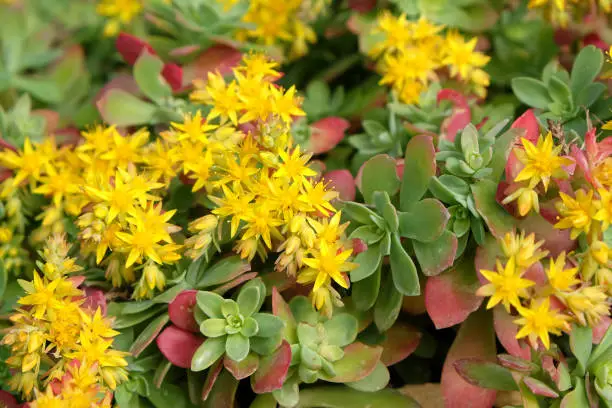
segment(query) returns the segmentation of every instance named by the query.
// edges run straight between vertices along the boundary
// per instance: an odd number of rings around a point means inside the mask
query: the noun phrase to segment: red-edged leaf
[[[254,279],[259,274],[256,272],[249,272],[251,273],[246,273],[219,287],[212,291],[221,295],[247,281]]]
[[[536,143],[539,136],[539,125],[536,117],[531,108],[523,114],[512,124],[511,128],[516,129],[524,129],[524,134],[516,140],[516,146],[522,146],[521,137],[523,137],[533,143]],[[506,166],[506,180],[513,181],[520,171],[523,166],[518,160],[515,153],[511,150]]]
[[[129,93],[136,95],[140,95],[140,91],[138,86],[133,76],[126,74],[118,74],[105,85],[95,96],[94,101],[97,104],[110,90],[115,89],[121,89]]]
[[[222,371],[216,380],[206,399],[206,407],[223,408],[233,408],[237,406],[236,401],[236,394],[239,383],[228,371]]]
[[[484,388],[505,391],[518,391],[518,387],[514,379],[511,371],[505,367],[493,362],[483,360],[479,358],[467,358],[455,361],[454,366],[457,371],[465,381],[472,385]]]
[[[320,120],[310,125],[311,134],[306,151],[307,150],[315,154],[319,154],[327,152],[334,148],[345,136],[345,131],[349,128],[350,124],[347,120],[339,117],[329,117]]]
[[[414,327],[401,322],[398,322],[385,332],[386,338],[382,344],[383,350],[381,357],[381,362],[388,366],[398,363],[406,358],[415,351],[419,344],[422,336],[422,333]]]
[[[245,359],[239,362],[233,360],[227,356],[224,357],[223,362],[224,366],[237,380],[241,380],[248,377],[254,373],[258,369],[259,365],[259,358],[255,353],[250,353]]]
[[[212,365],[208,371],[202,390],[201,397],[203,401],[207,400],[223,368],[223,363],[221,358]]]
[[[484,298],[475,295],[475,291],[479,286],[477,276],[471,262],[464,261],[459,263],[446,272],[428,279],[425,288],[425,303],[428,313],[437,329],[449,327],[462,322],[473,312],[478,309]]]
[[[168,323],[169,319],[168,315],[164,313],[153,320],[143,330],[134,341],[131,346],[129,351],[134,357],[138,357],[153,341],[159,334],[166,324]]]
[[[283,338],[287,340],[291,344],[296,344],[296,320],[290,308],[281,295],[276,287],[273,287],[272,292],[272,311],[274,315],[280,318],[285,324],[283,331]]]
[[[502,306],[498,305],[493,310],[493,321],[495,330],[497,337],[506,350],[512,355],[526,360],[530,360],[531,353],[530,352],[530,348],[525,344],[516,339],[516,335],[518,331],[518,326],[512,321],[516,319],[509,314],[508,314]]]
[[[593,328],[593,344],[599,344],[603,338],[610,326],[612,322],[611,318],[607,316],[603,316],[599,323]]]
[[[184,77],[185,83],[189,83],[195,79],[202,79],[206,80],[209,72],[213,73],[217,71],[222,75],[226,75],[231,73],[232,68],[238,65],[242,58],[242,54],[239,50],[226,45],[218,44],[209,48],[205,51],[196,59],[192,62],[184,67]]]
[[[37,116],[43,117],[45,120],[45,134],[54,134],[56,130],[59,126],[60,120],[60,115],[58,112],[48,109],[38,109],[32,111],[31,114]]]
[[[107,309],[107,305],[105,295],[103,291],[99,289],[90,287],[83,288],[85,296],[85,300],[82,307],[89,309],[94,312],[99,308],[102,314],[106,316]]]
[[[560,395],[557,392],[543,382],[532,377],[527,376],[523,378],[523,382],[534,394],[546,397],[552,398],[556,398]]]
[[[441,387],[443,394],[446,408],[464,408],[469,400],[470,408],[491,408],[495,400],[496,391],[482,388],[472,385],[465,381],[455,369],[454,364],[457,360],[468,358],[480,358],[486,361],[495,361],[496,346],[490,313],[481,310],[471,315],[462,325],[448,353],[443,367],[441,379]]]
[[[497,359],[499,364],[511,370],[525,373],[529,373],[533,371],[538,369],[537,365],[527,360],[508,354],[498,354]]]
[[[259,367],[255,373],[251,377],[251,385],[254,392],[260,394],[274,391],[281,388],[285,380],[291,360],[291,347],[287,341],[284,339],[281,345],[272,355],[261,358]]]
[[[121,32],[117,37],[115,45],[118,51],[126,62],[133,66],[144,48],[150,53],[156,55],[155,49],[145,41],[140,38],[124,32]]]
[[[549,250],[552,257],[557,257],[562,251],[569,252],[576,248],[578,241],[570,238],[570,230],[561,230],[554,228],[554,226],[541,216],[537,214],[532,213],[528,216],[519,222],[519,228],[527,233],[535,233],[536,241],[544,240],[543,248]]]
[[[438,105],[442,100],[448,100],[452,102],[454,106],[452,115],[443,122],[441,137],[445,138],[453,142],[457,133],[465,128],[471,121],[471,113],[468,102],[464,95],[457,91],[450,89],[442,89],[437,96]]]
[[[8,408],[17,408],[18,406],[16,399],[14,396],[6,391],[0,390],[0,406],[2,406]]]
[[[323,174],[323,178],[333,189],[339,193],[339,198],[345,201],[352,201],[355,199],[356,191],[355,181],[352,175],[349,170],[343,169],[328,172]]]
[[[332,377],[324,377],[326,381],[337,383],[342,383],[358,381],[371,373],[375,368],[382,355],[383,348],[379,346],[368,346],[360,342],[356,342],[351,344],[344,349],[344,357],[340,360],[333,364],[337,376]]]
[[[198,348],[204,341],[204,337],[196,335],[190,332],[181,329],[173,325],[165,328],[163,332],[157,337],[156,342],[162,354],[173,364],[182,368],[190,368],[192,358]]]
[[[502,238],[505,234],[514,229],[515,219],[496,201],[497,191],[497,184],[489,180],[482,180],[471,186],[476,208],[479,214],[481,215],[492,234],[497,238]]]
[[[196,298],[197,290],[185,290],[178,294],[168,306],[168,312],[170,319],[174,325],[184,330],[199,333],[199,327],[194,316],[194,309],[196,305]]]
[[[174,92],[179,91],[183,86],[183,71],[181,67],[176,64],[172,63],[166,63],[163,68],[161,74],[171,87]]]

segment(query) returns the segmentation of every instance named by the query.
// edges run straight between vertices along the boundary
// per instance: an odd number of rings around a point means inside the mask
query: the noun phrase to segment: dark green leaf
[[[350,272],[350,277],[352,282],[356,282],[365,279],[374,273],[380,264],[382,259],[382,254],[380,246],[381,245],[375,244],[370,246],[367,250],[359,254],[355,257],[354,262],[358,264],[357,268]]]
[[[495,363],[474,359],[461,359],[454,363],[457,372],[469,383],[483,388],[487,388],[505,391],[518,391],[518,387],[513,378],[511,371]]]
[[[458,244],[456,236],[451,232],[446,229],[436,241],[428,242],[423,242],[413,241],[413,246],[416,257],[423,273],[428,276],[435,276],[451,266],[455,258]]]
[[[393,280],[396,288],[402,295],[409,296],[416,296],[420,294],[420,287],[418,275],[416,267],[411,257],[408,255],[403,247],[397,234],[392,234],[391,239],[390,261]]]
[[[399,214],[399,232],[401,236],[423,242],[431,242],[437,239],[443,232],[450,217],[448,212],[442,203],[435,199],[428,198],[414,204],[409,212]]]
[[[169,320],[169,317],[167,313],[165,313],[150,322],[147,326],[138,336],[132,345],[129,351],[134,357],[138,357],[145,349],[149,345],[154,341],[157,336],[161,331]]]
[[[572,68],[570,84],[571,89],[574,94],[579,94],[581,90],[593,82],[600,72],[603,65],[604,59],[602,52],[591,44],[589,46],[582,48],[576,57]]]
[[[382,191],[387,192],[389,196],[394,196],[397,192],[400,184],[396,170],[396,164],[394,159],[387,155],[377,155],[366,162],[363,167],[359,187],[367,203],[372,203],[374,191]]]
[[[375,191],[373,195],[373,201],[378,211],[383,217],[388,227],[389,231],[394,232],[398,230],[399,222],[397,212],[394,206],[393,206],[387,193],[383,191]]]
[[[403,296],[401,294],[395,287],[392,276],[388,273],[383,282],[380,292],[374,307],[374,322],[381,333],[389,329],[397,319],[401,308]]]
[[[519,100],[529,106],[541,109],[547,109],[549,105],[552,101],[549,95],[546,85],[542,82],[533,78],[525,77],[519,77],[513,79],[511,83],[513,92]]]
[[[420,200],[427,190],[430,180],[435,174],[436,169],[435,154],[432,138],[428,136],[420,135],[412,138],[406,147],[404,162],[404,171],[402,181],[400,196],[400,210],[407,211]]]
[[[357,309],[361,311],[369,310],[375,303],[379,293],[381,276],[382,262],[376,269],[374,273],[368,277],[352,284],[352,298]]]
[[[578,362],[577,370],[578,370],[580,376],[584,375],[586,371],[587,363],[591,354],[592,348],[592,329],[587,326],[582,326],[574,324],[570,333],[570,346],[572,351]]]

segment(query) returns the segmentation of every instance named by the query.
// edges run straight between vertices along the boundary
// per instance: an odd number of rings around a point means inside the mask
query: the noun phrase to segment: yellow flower
[[[246,223],[241,240],[247,240],[251,238],[262,239],[268,248],[272,248],[271,238],[282,239],[282,236],[277,227],[283,224],[282,220],[275,215],[267,202],[256,202],[249,210],[249,212],[243,217]]]
[[[523,230],[519,236],[514,232],[508,232],[500,242],[500,245],[504,253],[507,258],[514,258],[516,267],[520,270],[525,269],[538,262],[548,254],[548,250],[539,250],[545,242],[542,240],[536,243],[534,232],[527,236]]]
[[[612,157],[608,157],[596,166],[592,171],[592,175],[595,181],[606,187],[609,189],[612,188]]]
[[[230,236],[233,237],[236,233],[241,222],[249,214],[250,204],[254,197],[254,195],[244,191],[240,188],[234,191],[225,186],[222,186],[223,198],[212,196],[209,198],[218,206],[211,212],[223,218],[231,217],[231,224]]]
[[[325,185],[322,181],[314,185],[309,182],[303,183],[304,190],[300,198],[300,200],[309,205],[314,211],[318,211],[326,216],[335,211],[334,207],[331,205],[330,201],[334,199],[338,196],[338,193],[332,190],[327,190]]]
[[[307,164],[311,157],[311,154],[301,154],[299,144],[291,153],[279,149],[278,154],[282,162],[272,176],[275,178],[286,177],[298,183],[302,181],[306,177],[311,177],[317,174],[315,171],[307,167]]]
[[[274,69],[280,65],[275,61],[270,60],[269,57],[261,53],[250,53],[244,56],[242,61],[242,65],[234,69],[235,70],[251,78],[261,80],[266,77],[276,78],[280,76],[279,72]]]
[[[116,336],[120,334],[119,332],[112,329],[110,321],[102,315],[100,308],[97,308],[93,315],[88,311],[79,310],[84,331],[91,337],[94,338],[99,337],[108,339]]]
[[[555,261],[551,258],[549,266],[546,272],[550,286],[557,291],[565,292],[572,290],[572,287],[580,283],[580,280],[576,278],[576,274],[578,271],[578,267],[567,269],[565,269],[566,261],[566,255],[563,251]]]
[[[107,36],[113,36],[117,34],[122,26],[129,24],[138,15],[142,12],[143,6],[143,0],[100,0],[97,6],[96,10],[99,15],[109,18],[104,28],[104,34]]]
[[[144,255],[157,264],[170,263],[174,261],[178,255],[174,252],[179,248],[171,244],[167,244],[167,248],[171,249],[169,253],[164,253],[164,245],[160,244],[162,240],[159,233],[154,233],[145,229],[144,225],[141,221],[136,224],[131,224],[129,233],[123,232],[116,232],[116,235],[125,245],[128,256],[125,265],[127,269],[135,263],[142,263]]]
[[[65,196],[69,194],[74,194],[78,192],[78,185],[82,182],[68,169],[57,169],[54,166],[47,163],[45,167],[45,172],[46,174],[40,177],[40,186],[34,189],[33,192],[39,194],[52,197],[52,201],[56,208],[60,206]]]
[[[217,128],[219,126],[208,124],[202,117],[201,111],[197,110],[196,114],[193,116],[190,114],[186,114],[183,119],[183,124],[179,123],[171,122],[172,127],[178,131],[177,141],[180,141],[186,139],[193,141],[200,141],[206,143],[208,139],[207,133]]]
[[[308,223],[312,226],[316,233],[318,239],[322,242],[324,242],[331,246],[333,244],[338,241],[350,223],[340,224],[341,215],[341,211],[338,211],[332,218],[326,218],[321,222],[311,218],[308,218]]]
[[[477,41],[475,37],[466,42],[461,34],[455,31],[451,31],[446,35],[445,51],[446,55],[442,63],[449,66],[451,76],[455,77],[459,77],[464,80],[469,80],[473,71],[486,65],[491,58],[479,52],[474,51]]]
[[[480,270],[480,272],[490,283],[479,288],[476,293],[479,296],[491,296],[487,305],[487,310],[501,302],[509,313],[511,305],[517,308],[521,307],[520,300],[521,297],[528,297],[526,289],[536,284],[532,281],[521,277],[521,271],[517,270],[514,256],[507,261],[505,268],[498,259],[496,265],[497,272],[486,270]]]
[[[303,262],[308,268],[301,270],[298,274],[297,283],[304,284],[314,283],[312,291],[316,291],[324,285],[328,279],[332,279],[343,288],[348,288],[349,285],[344,274],[356,268],[358,265],[347,261],[352,252],[352,249],[344,250],[337,245],[328,245],[325,241],[321,241],[318,250],[312,251],[311,256],[303,259]]]
[[[561,294],[560,298],[572,312],[578,322],[583,325],[588,325],[592,327],[596,326],[601,321],[602,317],[609,316],[610,300],[606,293],[606,288],[602,286],[586,286],[570,292]]]
[[[31,181],[38,180],[45,167],[48,162],[53,159],[54,155],[47,154],[41,145],[36,144],[32,145],[29,138],[25,138],[23,152],[16,152],[6,149],[0,153],[0,164],[10,169],[17,171],[12,182],[13,186],[17,186],[27,179]]]
[[[407,20],[404,13],[396,17],[386,9],[377,17],[376,25],[372,31],[373,34],[383,37],[369,52],[370,56],[377,58],[383,53],[393,53],[397,51],[402,51],[412,44],[413,40],[413,34],[410,28],[410,24]]]
[[[104,160],[108,161],[112,168],[126,169],[129,164],[134,164],[141,163],[143,159],[141,154],[143,146],[149,141],[149,132],[145,129],[141,129],[131,135],[125,136],[120,135],[118,132],[113,133],[113,147],[99,157]]]
[[[587,234],[591,231],[593,220],[597,210],[593,201],[593,190],[585,191],[581,189],[576,192],[576,199],[562,192],[559,193],[562,201],[555,204],[560,215],[559,220],[553,227],[560,229],[571,229],[571,239],[575,239],[583,232]]]
[[[602,188],[597,190],[601,198],[597,203],[599,208],[595,215],[592,218],[596,220],[601,221],[602,225],[602,231],[607,230],[609,226],[612,222],[612,194],[609,190]]]
[[[521,317],[513,322],[522,326],[516,336],[517,339],[528,337],[532,346],[536,349],[538,337],[547,350],[550,346],[550,339],[549,334],[560,335],[562,331],[569,331],[568,317],[555,310],[550,310],[550,299],[548,297],[540,301],[533,300],[529,308],[519,307],[518,310]]]
[[[42,278],[34,271],[32,282],[20,280],[19,283],[27,293],[27,295],[19,299],[18,303],[22,305],[32,306],[33,310],[33,314],[37,319],[42,319],[48,309],[57,308],[61,308],[62,305],[61,300],[67,297],[74,297],[79,296],[83,293],[74,287],[72,283],[62,278],[58,278],[49,282],[46,278]]]
[[[558,157],[562,147],[561,145],[555,147],[553,143],[552,134],[549,132],[544,139],[541,135],[536,145],[524,138],[521,139],[524,149],[514,149],[516,156],[525,166],[517,176],[514,181],[529,181],[529,188],[535,188],[541,181],[546,192],[551,178],[561,179],[569,177],[567,173],[562,167],[570,165],[574,162],[570,158]]]

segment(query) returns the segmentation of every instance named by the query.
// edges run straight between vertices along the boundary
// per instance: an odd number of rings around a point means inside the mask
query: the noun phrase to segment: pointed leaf
[[[196,285],[197,288],[206,288],[212,286],[219,285],[228,282],[245,273],[251,270],[250,264],[238,256],[230,256],[219,261],[206,271],[200,281]]]
[[[139,335],[134,341],[129,351],[134,357],[137,357],[152,343],[162,330],[169,320],[168,314],[162,314],[162,315],[151,321],[143,331]]]
[[[435,174],[436,170],[435,155],[435,150],[431,136],[420,135],[412,138],[406,147],[404,162],[404,169],[400,197],[400,210],[407,211],[422,198],[427,190],[430,180]]]
[[[560,408],[590,408],[590,404],[588,400],[583,379],[575,377],[576,384],[574,390],[565,395],[562,401],[561,400]]]
[[[537,365],[527,360],[507,354],[501,354],[497,356],[499,364],[513,371],[517,371],[525,373],[530,373],[538,369]]]
[[[413,204],[409,212],[399,213],[399,231],[401,236],[423,242],[431,242],[437,239],[443,232],[450,217],[448,211],[441,202],[435,199],[427,198],[417,203]]]
[[[210,369],[208,370],[204,384],[202,388],[201,398],[204,402],[207,400],[223,368],[223,364],[220,358],[216,363],[212,365]]]
[[[432,242],[423,242],[413,241],[413,246],[416,257],[423,273],[428,276],[434,276],[444,271],[452,265],[457,252],[458,241],[455,235],[449,231],[444,231],[442,235]]]
[[[234,408],[236,405],[236,395],[239,383],[228,371],[222,371],[215,382],[206,400],[204,407],[209,408]]]
[[[393,365],[405,359],[415,351],[419,344],[422,337],[422,333],[414,327],[402,322],[396,322],[390,329],[385,332],[386,337],[382,344],[383,350],[381,357],[381,362],[388,366]]]
[[[163,330],[156,339],[157,345],[163,355],[173,364],[182,368],[189,368],[193,357],[196,351],[204,341],[203,337],[181,329],[172,325]]]
[[[197,290],[185,290],[178,294],[168,305],[168,315],[173,324],[182,329],[194,332],[199,332],[199,327],[194,317],[194,309],[196,306],[196,300]]]
[[[360,342],[356,342],[351,344],[344,349],[344,357],[333,364],[336,375],[334,377],[330,377],[323,375],[323,379],[330,382],[339,383],[354,382],[366,377],[376,368],[382,354],[382,347],[378,346],[368,346]]]
[[[267,393],[281,388],[285,380],[291,361],[291,348],[288,342],[284,340],[281,345],[272,355],[261,358],[259,367],[255,373],[251,377],[251,386],[254,392],[258,394]]]
[[[465,401],[471,401],[471,408],[490,408],[495,401],[496,391],[478,387],[470,384],[463,379],[455,369],[454,364],[458,360],[466,358],[481,358],[487,361],[495,361],[496,348],[495,343],[495,337],[492,326],[490,313],[481,310],[472,314],[462,325],[448,353],[442,370],[441,385],[446,408],[460,408],[464,406]]]
[[[517,391],[519,389],[514,380],[511,371],[495,363],[481,360],[477,358],[458,359],[454,364],[455,368],[464,380],[471,384],[479,387],[504,391]]]
[[[578,375],[583,375],[586,371],[587,365],[592,349],[592,330],[589,326],[584,327],[579,325],[573,324],[570,334],[570,347],[574,355],[578,361],[578,367],[580,374]]]
[[[390,262],[394,285],[401,294],[407,296],[415,296],[420,294],[420,287],[418,275],[416,267],[411,257],[408,255],[403,247],[397,234],[393,234],[391,237],[391,241]]]
[[[371,203],[373,199],[373,195],[374,191],[386,191],[390,197],[394,196],[398,191],[400,182],[396,172],[396,164],[394,159],[387,155],[377,155],[370,159],[363,165],[361,178],[359,182],[358,186],[363,195],[366,202]]]
[[[283,338],[287,340],[291,344],[295,344],[296,340],[297,340],[295,331],[296,329],[296,321],[291,310],[289,306],[285,301],[275,286],[272,290],[272,310],[274,315],[279,317],[285,324],[283,331]]]
[[[210,338],[206,339],[198,348],[195,352],[191,361],[191,371],[202,371],[213,365],[225,352],[226,337]]]
[[[528,376],[523,378],[523,383],[536,395],[552,398],[558,398],[559,394],[553,389],[541,381],[536,379]]]

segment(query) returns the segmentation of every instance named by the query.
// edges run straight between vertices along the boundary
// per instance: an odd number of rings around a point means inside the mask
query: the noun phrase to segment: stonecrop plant
[[[612,408],[612,130],[610,2],[606,1],[469,0],[0,0],[0,407],[17,408],[307,408],[414,407],[479,408]]]

